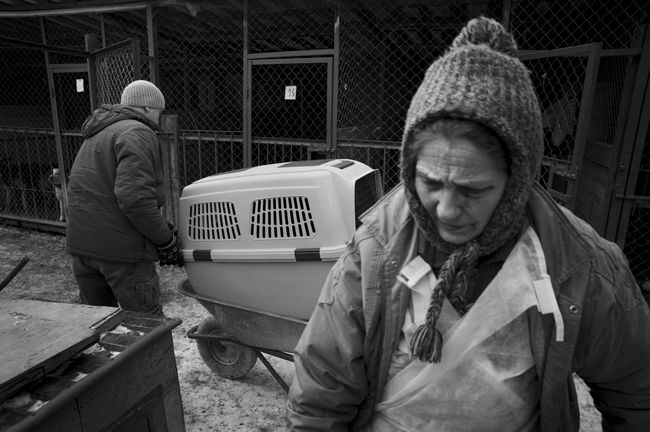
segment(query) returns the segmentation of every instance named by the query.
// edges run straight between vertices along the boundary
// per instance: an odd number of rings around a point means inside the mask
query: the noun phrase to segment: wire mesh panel
[[[511,29],[521,49],[530,50],[545,50],[587,44],[597,41],[603,41],[603,49],[610,49],[640,47],[643,25],[648,15],[648,0],[633,0],[623,1],[601,0],[582,1],[578,0],[547,0],[543,1],[531,0],[513,0],[510,15],[510,23]]]
[[[43,128],[52,127],[52,119],[48,89],[47,72],[43,51],[22,48],[8,43],[0,42],[0,108],[0,126],[11,127],[22,127]],[[42,38],[39,18],[24,18],[18,19],[0,18],[0,37],[35,43],[42,43]]]
[[[91,113],[88,76],[87,72],[58,72],[53,74],[54,88],[56,95],[57,113],[60,131],[80,131],[83,123]]]
[[[188,6],[178,6],[159,9],[157,13],[158,47],[160,86],[166,100],[166,112],[178,116],[178,129],[197,131],[225,131],[226,137],[232,131],[242,132],[243,128],[243,65],[242,61],[243,43],[243,9],[208,3],[191,6],[188,1]]]
[[[623,251],[629,261],[631,270],[637,282],[641,287],[647,302],[650,302],[650,195],[647,201],[640,202],[633,209],[631,215]]]
[[[356,159],[380,170],[385,190],[389,190],[399,182],[399,149],[406,113],[411,100],[431,62],[447,48],[469,17],[481,14],[499,19],[502,13],[500,6],[488,1],[472,1],[460,3],[453,1],[433,1],[427,2],[382,0],[370,3],[347,1],[341,4],[340,16],[338,101],[337,120],[337,155]]]
[[[327,135],[328,83],[328,63],[297,63],[253,64],[252,71],[251,98],[252,102],[251,116],[252,120],[251,133],[253,137],[267,138],[271,137],[319,141],[324,143]]]
[[[328,118],[329,109],[328,94],[331,62],[324,60],[306,60],[293,59],[258,62],[253,62],[251,70],[251,139],[253,147],[252,155],[253,165],[258,165],[309,159],[309,152],[311,148],[329,149],[327,140],[329,119]]]
[[[140,79],[140,45],[138,39],[131,39],[111,46],[91,54],[90,57],[91,76],[94,82],[92,83],[95,95],[95,106],[100,106],[106,104],[115,104],[120,102],[121,94],[124,88],[130,83],[135,80]]]
[[[181,6],[172,6],[158,9],[156,14],[158,49],[159,85],[166,99],[165,113],[177,115],[179,132],[178,140],[179,182],[181,187],[201,178],[221,172],[243,168],[243,149],[242,145],[243,123],[243,7],[221,5],[215,3],[189,4]]]
[[[340,58],[338,100],[338,140],[343,141],[391,141],[396,143],[400,142],[405,115],[411,99],[422,79],[429,64],[447,48],[469,16],[479,14],[499,18],[501,13],[500,8],[490,7],[487,1],[454,2],[450,1],[434,1],[428,2],[398,1],[375,1],[371,9],[368,2],[345,2],[341,9],[340,30]]]
[[[98,34],[101,27],[100,14],[84,14],[82,15],[63,15],[47,17],[43,17],[43,23],[45,34],[45,40],[48,45],[76,50],[80,52],[80,55],[73,55],[56,52],[49,53],[49,60],[50,64],[59,64],[82,63],[86,63],[85,44],[85,34],[92,33]]]
[[[524,62],[531,72],[531,77],[541,105],[544,131],[544,156],[539,181],[559,203],[567,205],[573,198],[575,193],[573,186],[577,177],[577,167],[582,163],[574,157],[576,153],[576,135],[578,120],[580,114],[582,94],[585,81],[585,75],[589,57],[567,56],[527,60]],[[592,107],[581,107],[586,110]]]
[[[368,145],[348,144],[339,144],[336,150],[336,157],[356,160],[379,170],[381,175],[383,191],[387,192],[398,184],[400,180],[400,148],[391,143],[383,145],[379,144]]]
[[[642,288],[647,301],[650,303],[650,131],[645,139],[645,143],[641,157],[634,195],[637,197],[633,202],[633,207],[628,225],[623,249],[630,262],[630,267],[637,281]]]
[[[224,132],[199,131],[195,132],[184,131],[179,134],[178,140],[179,154],[179,185],[183,187],[199,179],[222,172],[243,168],[243,149],[241,132],[232,132],[228,135]]]
[[[303,2],[276,0],[250,0],[248,11],[248,37],[249,41],[248,52],[252,54],[330,49],[334,48],[334,30],[337,8],[337,2],[332,0],[312,0]]]
[[[33,129],[23,129],[0,128],[0,212],[5,216],[35,219],[58,220],[59,216],[59,206],[50,177],[53,168],[57,166],[56,161],[56,145],[53,131]]]
[[[187,2],[153,7],[154,28],[148,30],[146,9],[95,14],[56,15],[39,18],[0,18],[0,36],[84,51],[84,33],[100,34],[106,47],[132,37],[146,54],[151,44],[157,47],[157,83],[165,96],[168,113],[178,115],[179,171],[181,185],[217,172],[241,168],[243,163],[244,90],[252,90],[251,155],[252,165],[313,158],[315,145],[322,154],[356,159],[380,170],[386,191],[399,182],[399,146],[407,107],[429,64],[446,49],[468,19],[482,14],[506,22],[522,50],[549,50],[600,42],[603,50],[641,47],[648,16],[648,0],[613,1],[549,0],[542,2],[531,0],[494,1],[416,0],[316,0],[303,2],[283,0],[250,0],[246,2]],[[584,56],[527,60],[544,106],[546,145],[542,183],[558,193],[555,199],[564,202],[574,174],[570,163],[576,154],[577,121],[580,114],[586,61]],[[0,126],[23,128],[53,128],[44,53],[0,42]],[[621,104],[624,82],[636,73],[629,56],[608,53],[601,57],[590,123],[588,142],[616,154],[616,131],[626,106]],[[99,52],[97,103],[117,103],[123,87],[137,77],[152,78],[150,64],[154,59],[141,59],[139,48],[131,49],[125,44],[116,49]],[[60,95],[66,76],[54,77],[60,113],[64,162],[70,165],[82,140],[77,130],[86,110],[79,95]],[[327,90],[323,65],[254,65],[250,89],[244,81],[244,62],[272,57],[274,53],[294,53],[302,58],[331,55],[335,90]],[[284,98],[290,77],[302,81],[295,85],[298,97],[309,94],[309,107]],[[51,63],[79,63],[84,57],[58,53],[49,55]],[[594,192],[578,198],[587,209]],[[326,127],[327,116],[335,115],[336,125]],[[322,145],[333,131],[332,148]],[[336,112],[327,109],[327,96]],[[16,137],[1,135],[8,143]],[[643,237],[639,231],[631,240]],[[33,147],[24,147],[27,155]]]

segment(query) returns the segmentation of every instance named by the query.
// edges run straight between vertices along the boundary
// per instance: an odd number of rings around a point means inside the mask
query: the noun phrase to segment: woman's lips
[[[439,227],[440,228],[445,231],[451,233],[456,233],[464,231],[467,227],[466,225],[452,225],[448,224],[438,221]]]

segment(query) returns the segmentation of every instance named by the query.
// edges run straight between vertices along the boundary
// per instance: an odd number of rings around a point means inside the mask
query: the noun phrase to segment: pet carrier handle
[[[29,258],[27,257],[23,257],[20,261],[11,271],[0,283],[0,291],[11,281],[22,268],[26,265],[29,260]]]

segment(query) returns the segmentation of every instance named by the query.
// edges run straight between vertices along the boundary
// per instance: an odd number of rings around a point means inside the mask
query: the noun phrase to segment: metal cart
[[[196,293],[188,278],[177,287],[181,293],[195,299],[213,316],[188,329],[187,336],[196,340],[199,354],[208,367],[220,376],[229,379],[241,378],[251,370],[258,358],[286,392],[290,388],[263,354],[266,354],[293,362],[292,352],[306,324],[306,321],[228,304]]]

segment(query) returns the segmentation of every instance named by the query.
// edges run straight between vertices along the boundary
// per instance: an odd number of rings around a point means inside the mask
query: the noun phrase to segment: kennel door
[[[250,96],[247,100],[248,131],[246,144],[251,158],[251,166],[300,160],[312,159],[312,155],[332,150],[332,59],[327,57],[316,58],[291,58],[257,59],[248,61],[248,73]]]

